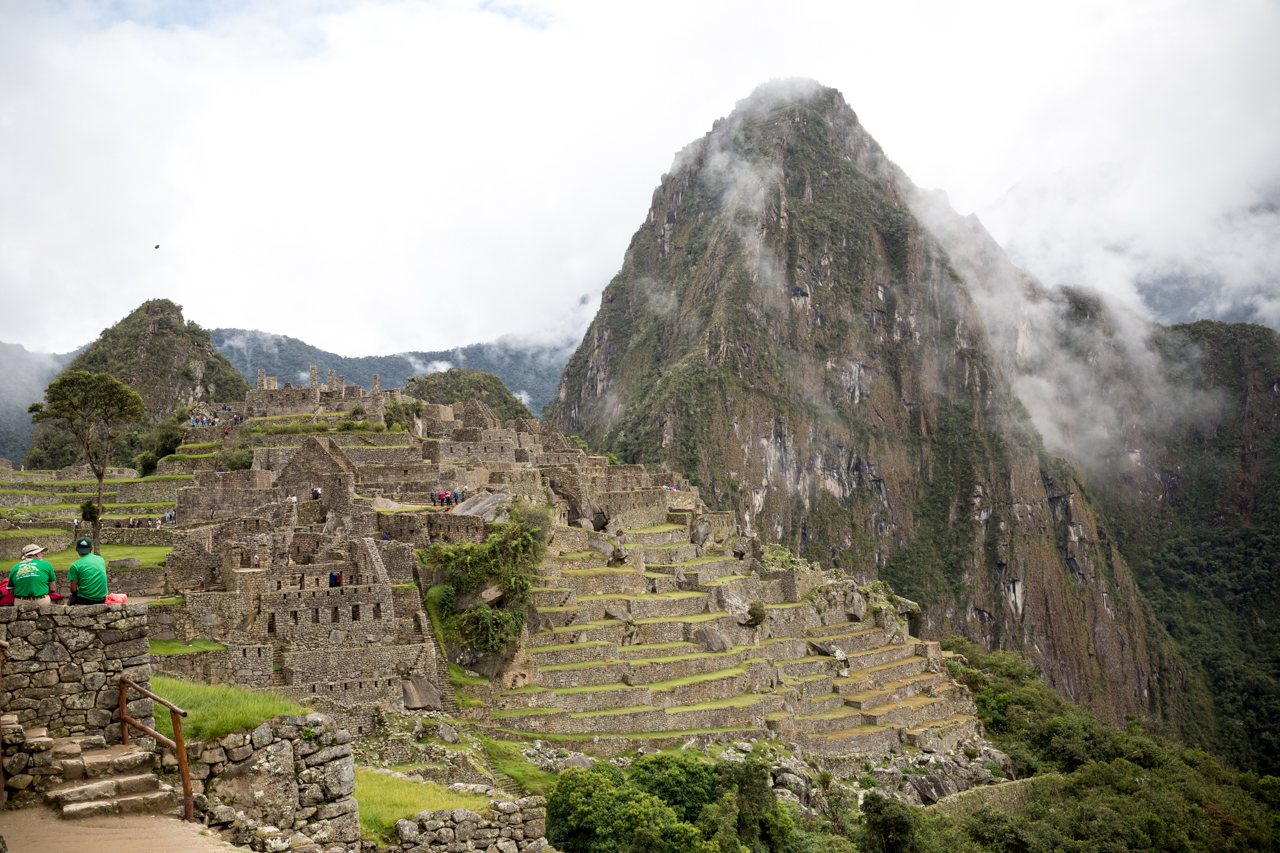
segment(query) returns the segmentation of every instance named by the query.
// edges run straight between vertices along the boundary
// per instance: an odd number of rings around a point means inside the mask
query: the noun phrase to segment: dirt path
[[[11,853],[211,853],[216,850],[222,853],[237,849],[213,836],[200,834],[207,829],[199,824],[189,824],[173,818],[150,815],[130,815],[63,821],[51,810],[43,808],[27,808],[22,810],[0,812],[0,832]]]

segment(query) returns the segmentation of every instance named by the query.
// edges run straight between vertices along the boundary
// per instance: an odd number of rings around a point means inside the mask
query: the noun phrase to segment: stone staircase
[[[5,763],[7,774],[38,793],[66,819],[141,812],[168,813],[175,809],[177,800],[172,787],[162,783],[156,772],[159,763],[157,753],[140,746],[107,746],[101,736],[50,738],[44,728],[20,729],[14,717],[6,716],[4,722]]]
[[[947,678],[938,644],[908,637],[904,621],[883,601],[852,622],[842,608],[823,607],[781,571],[744,572],[749,564],[735,557],[724,541],[691,542],[688,513],[672,513],[667,524],[622,533],[628,554],[623,565],[594,551],[563,552],[540,567],[533,596],[540,624],[524,648],[530,679],[518,689],[496,691],[489,721],[498,727],[526,733],[655,737],[732,730],[769,732],[822,752],[884,751],[900,743],[940,748],[974,735],[981,728],[967,691]],[[764,603],[764,620],[756,627],[741,623],[742,607],[753,599]]]

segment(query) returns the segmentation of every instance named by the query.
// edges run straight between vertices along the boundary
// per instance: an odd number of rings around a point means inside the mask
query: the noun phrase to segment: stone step
[[[846,667],[850,670],[850,676],[854,671],[864,669],[915,657],[915,644],[908,643],[897,645],[881,646],[870,650],[852,653],[847,655]]]
[[[801,697],[823,697],[832,693],[832,686],[833,680],[831,674],[820,673],[795,679],[793,686]]]
[[[60,806],[154,792],[161,789],[160,779],[153,773],[140,774],[102,778],[95,781],[79,784],[70,784],[47,792],[46,796],[54,805]]]
[[[551,646],[544,646],[527,648],[526,653],[531,663],[539,667],[580,663],[588,661],[603,661],[616,660],[618,648],[616,643],[595,641],[597,642],[575,643]]]
[[[860,710],[865,722],[872,725],[897,725],[907,728],[920,725],[928,721],[944,718],[953,712],[946,698],[917,695],[874,707]]]
[[[557,588],[533,587],[531,591],[533,605],[540,609],[546,607],[573,606],[577,604],[577,597],[575,591],[571,588]]]
[[[551,630],[531,634],[527,648],[574,643],[601,641],[618,643],[626,632],[626,624],[618,620],[609,619],[590,622],[576,622],[567,625],[557,624],[556,620],[550,620],[554,626]],[[562,622],[573,616],[576,611],[568,610]]]
[[[90,778],[127,774],[134,772],[152,770],[159,766],[158,756],[154,753],[143,751],[137,747],[112,746],[106,749],[84,754],[82,758],[85,769],[85,777]]]
[[[577,605],[591,619],[607,618],[606,607],[619,608],[627,612],[631,619],[690,616],[706,612],[711,601],[707,593],[693,592],[672,592],[659,595],[635,595],[613,594],[577,596]]]
[[[735,573],[734,568],[741,566],[740,562],[731,556],[708,556],[679,562],[649,564],[646,560],[646,570],[654,572],[674,575],[682,572],[690,579],[697,578],[699,583],[706,583],[721,577]]]
[[[706,650],[695,643],[679,642],[660,644],[623,646],[618,648],[617,655],[620,660],[629,660],[668,657],[692,654]]]
[[[645,575],[648,587],[648,591],[653,594],[661,594],[671,592],[678,591],[680,587],[676,578],[674,575],[646,571]]]
[[[648,591],[648,585],[643,573],[632,567],[602,567],[578,569],[566,569],[562,571],[562,577],[569,579],[573,582],[573,587],[578,595],[597,595],[611,593],[625,593],[641,595]]]
[[[659,708],[652,706],[634,706],[598,711],[575,713],[549,709],[505,714],[495,713],[495,721],[502,727],[531,733],[548,732],[563,734],[610,734],[633,735],[639,733],[727,728],[763,728],[765,715],[780,708],[782,700],[778,695],[747,695],[693,705],[682,705]]]
[[[957,743],[976,737],[981,737],[983,733],[982,721],[969,713],[957,713],[943,719],[929,721],[919,726],[907,730],[904,735],[907,742],[920,748],[928,747],[940,751],[954,749]]]
[[[793,679],[799,679],[815,675],[829,675],[835,673],[839,665],[834,658],[823,656],[812,655],[803,658],[782,660],[776,662],[777,667],[784,676]]]
[[[941,673],[924,672],[884,682],[880,687],[844,694],[845,701],[852,707],[861,709],[874,707],[890,703],[897,698],[907,698],[925,693],[932,687],[945,683],[948,677]]]
[[[664,524],[649,528],[624,530],[625,540],[627,545],[637,544],[646,547],[646,562],[649,547],[679,544],[688,542],[688,528],[682,524]]]
[[[686,542],[664,545],[647,545],[644,549],[644,555],[646,567],[656,571],[652,567],[687,562],[698,558],[698,547],[687,541]]]
[[[851,655],[870,650],[884,645],[888,639],[884,630],[876,627],[859,627],[857,623],[845,623],[807,632],[807,636],[816,642],[820,642],[839,649],[847,655]],[[815,631],[827,632],[818,636],[814,636]]]
[[[927,659],[919,656],[912,656],[876,666],[858,669],[851,669],[849,677],[836,679],[834,685],[835,690],[843,695],[847,695],[876,688],[883,683],[919,674],[927,670],[928,663]]]
[[[150,813],[163,814],[175,809],[177,799],[172,789],[157,792],[113,799],[71,804],[61,809],[61,818],[66,819],[78,819],[113,814]]]
[[[823,714],[845,706],[845,700],[837,694],[829,693],[822,695],[800,696],[791,701],[795,714],[802,716],[810,716]]]

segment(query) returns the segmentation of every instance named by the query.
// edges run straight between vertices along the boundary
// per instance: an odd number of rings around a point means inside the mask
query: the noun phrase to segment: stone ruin
[[[408,710],[460,711],[421,595],[435,580],[413,552],[436,542],[484,541],[503,506],[516,498],[550,506],[555,521],[521,648],[464,713],[483,725],[526,733],[598,737],[711,731],[782,736],[813,755],[882,754],[901,743],[936,751],[981,735],[968,692],[947,676],[938,644],[909,636],[914,605],[876,586],[861,586],[798,561],[777,558],[741,534],[733,514],[708,511],[697,489],[676,473],[656,473],[589,455],[549,425],[523,419],[503,424],[483,402],[425,406],[408,431],[359,431],[300,434],[254,430],[268,424],[337,423],[359,404],[374,422],[389,401],[410,402],[399,390],[364,389],[330,373],[323,385],[313,368],[310,387],[283,387],[263,373],[236,411],[244,422],[231,428],[197,428],[192,442],[218,439],[253,450],[253,468],[237,472],[194,471],[194,484],[177,492],[178,535],[166,565],[168,589],[185,592],[184,603],[153,605],[153,623],[179,639],[204,638],[226,644],[226,651],[158,658],[156,664],[189,678],[270,689],[320,708],[356,735],[372,732],[384,714]],[[472,498],[460,507],[433,506],[433,494],[457,489]]]

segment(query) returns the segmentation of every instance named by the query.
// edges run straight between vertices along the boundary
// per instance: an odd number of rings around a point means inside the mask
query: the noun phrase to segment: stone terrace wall
[[[27,537],[13,537],[0,539],[0,560],[19,560],[24,546],[33,542],[42,546],[52,552],[66,550],[74,541],[74,535],[69,531],[64,533]]]
[[[230,734],[215,742],[186,744],[193,784],[202,796],[196,798],[209,826],[225,827],[223,836],[235,844],[261,850],[320,853],[338,845],[348,853],[359,853],[359,807],[354,797],[355,777],[350,734],[319,714],[303,716],[283,715],[262,724],[251,732]],[[162,762],[167,769],[176,769],[177,759],[166,749]]]
[[[211,684],[231,684],[248,688],[269,688],[273,679],[273,651],[271,646],[248,645],[219,651],[192,652],[185,654],[161,655],[151,655],[153,672],[167,674],[193,681]]]
[[[492,801],[488,813],[483,815],[466,809],[424,811],[409,819],[402,819],[396,822],[396,836],[401,843],[384,849],[404,853],[452,853],[465,850],[494,851],[498,853],[540,853],[550,849],[545,839],[546,817],[545,798],[535,796],[513,801]]]
[[[140,604],[74,606],[51,605],[0,607],[0,638],[11,643],[4,660],[0,705],[6,713],[16,714],[21,726],[46,726],[51,737],[102,735],[108,742],[119,742],[119,679],[123,676],[149,690],[151,671],[148,643],[148,605]],[[130,716],[154,727],[151,699],[138,699],[128,704]]]
[[[143,528],[131,529],[123,527],[119,528],[104,526],[100,533],[100,544],[142,546],[155,546],[172,547],[175,536],[174,531],[167,529],[149,529]]]
[[[117,484],[117,500],[121,503],[145,503],[168,502],[176,501],[179,489],[191,485],[191,481],[183,479],[131,482],[124,482]]]

